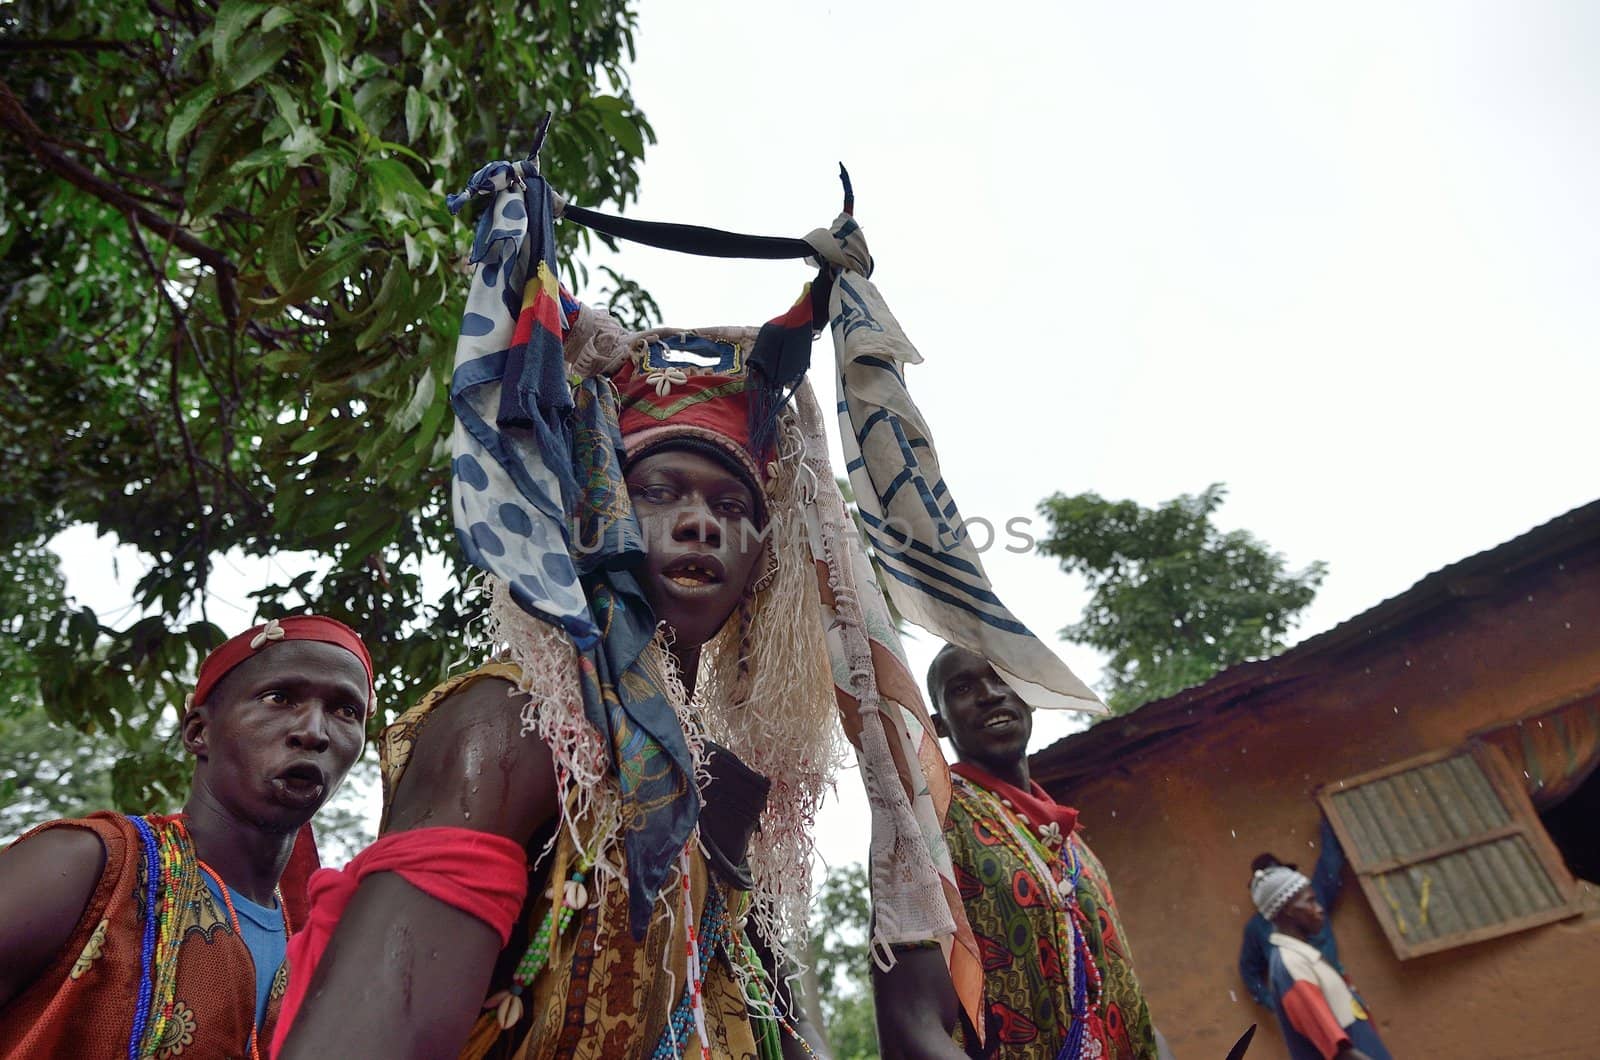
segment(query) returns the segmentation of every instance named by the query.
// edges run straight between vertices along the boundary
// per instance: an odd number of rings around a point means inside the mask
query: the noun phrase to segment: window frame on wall
[[[1504,754],[1479,739],[1413,758],[1319,787],[1315,797],[1327,817],[1394,952],[1401,961],[1518,932],[1580,914],[1578,885],[1540,820],[1523,785],[1518,783]],[[1419,939],[1412,938],[1413,925],[1428,923],[1436,908],[1460,921],[1459,907],[1489,908],[1493,920]],[[1487,877],[1549,904],[1502,916],[1498,907],[1513,900],[1480,884]],[[1364,795],[1357,801],[1352,791],[1413,773],[1414,785],[1384,784],[1372,797],[1389,796],[1394,812],[1380,817]],[[1519,880],[1504,843],[1524,841],[1523,864],[1542,868],[1545,880]],[[1457,802],[1439,796],[1440,764],[1468,799]],[[1503,819],[1490,824],[1491,809],[1478,778],[1498,802]],[[1428,786],[1431,777],[1435,787],[1426,794],[1416,785]],[[1439,887],[1439,905],[1432,902],[1436,880]],[[1464,758],[1468,772],[1453,763]],[[1455,878],[1446,878],[1446,864]]]

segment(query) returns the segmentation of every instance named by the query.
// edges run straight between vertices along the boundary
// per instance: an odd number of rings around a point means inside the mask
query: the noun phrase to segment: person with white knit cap
[[[1277,865],[1258,870],[1252,877],[1251,894],[1259,913],[1273,925],[1268,984],[1292,1060],[1390,1060],[1391,1055],[1379,1036],[1362,999],[1342,973],[1309,941],[1323,926],[1326,914],[1307,877],[1289,866]]]

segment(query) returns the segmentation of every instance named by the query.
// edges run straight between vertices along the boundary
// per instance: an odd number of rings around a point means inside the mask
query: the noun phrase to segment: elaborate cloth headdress
[[[903,365],[921,361],[867,278],[872,265],[846,189],[846,213],[800,242],[600,217],[555,197],[531,162],[491,164],[450,205],[486,198],[473,251],[474,273],[452,383],[456,526],[466,556],[492,576],[494,620],[532,695],[523,722],[553,748],[567,826],[583,821],[597,873],[618,875],[615,846],[624,847],[632,927],[640,934],[700,812],[694,784],[702,740],[714,738],[774,783],[751,853],[754,926],[780,956],[805,939],[812,818],[831,778],[836,752],[829,715],[836,712],[859,761],[872,810],[870,873],[875,913],[874,955],[887,966],[893,945],[938,942],[945,951],[958,995],[978,1028],[982,971],[941,832],[950,797],[949,774],[874,571],[834,482],[819,405],[804,380],[813,335],[830,319],[844,392],[840,406],[852,485],[899,611],[949,641],[986,655],[1034,705],[1103,710],[1090,692],[994,596],[941,477],[926,427],[903,387]],[[763,496],[774,570],[768,583],[703,653],[695,706],[686,704],[630,567],[643,547],[620,471],[625,457],[669,437],[713,444],[754,478]],[[557,285],[551,225],[558,213],[621,237],[721,256],[811,257],[821,262],[820,278],[789,311],[762,327],[624,332],[609,316],[573,302]]]

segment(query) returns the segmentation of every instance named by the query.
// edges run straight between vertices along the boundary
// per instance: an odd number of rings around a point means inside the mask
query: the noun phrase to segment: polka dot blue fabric
[[[477,265],[461,325],[450,398],[457,419],[453,435],[453,511],[459,544],[470,563],[512,584],[520,607],[565,629],[580,647],[593,646],[598,635],[568,547],[567,516],[575,501],[568,422],[574,406],[564,375],[559,335],[536,326],[531,336],[517,342],[517,323],[528,282],[554,284],[554,260],[546,186],[529,164],[496,162],[477,173],[463,195],[450,198],[453,209],[480,195],[489,201],[479,220],[471,261]],[[577,306],[568,299],[561,309],[574,313]]]
[[[606,380],[588,379],[574,389],[567,381],[559,330],[578,308],[557,285],[548,189],[531,163],[498,162],[484,168],[449,205],[454,212],[472,197],[486,199],[471,253],[475,269],[458,342],[450,399],[454,413],[452,510],[458,545],[471,564],[504,581],[519,608],[564,628],[585,658],[580,677],[585,716],[611,747],[623,806],[631,930],[640,938],[648,925],[651,907],[695,826],[699,808],[688,747],[677,717],[640,661],[655,632],[654,616],[629,570],[643,554],[643,542],[622,478],[616,391]]]

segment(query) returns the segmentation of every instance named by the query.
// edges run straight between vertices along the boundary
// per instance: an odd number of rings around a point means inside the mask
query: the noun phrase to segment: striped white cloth
[[[860,229],[851,216],[841,215],[830,229],[813,232],[808,239],[822,257],[841,268],[830,296],[829,313],[842,396],[838,409],[846,467],[866,532],[884,573],[887,593],[901,615],[946,641],[983,656],[1025,701],[1036,707],[1108,713],[1102,702],[996,595],[943,478],[927,424],[907,391],[903,367],[923,361],[868,277],[873,266]]]

